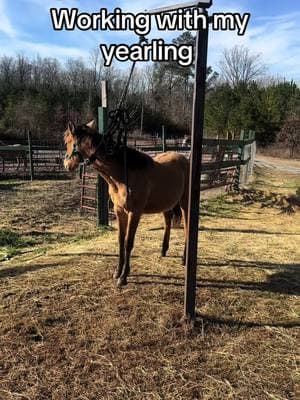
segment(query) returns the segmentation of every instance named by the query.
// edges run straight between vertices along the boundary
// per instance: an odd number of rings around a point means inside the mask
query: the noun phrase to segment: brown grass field
[[[262,208],[260,203],[244,205],[237,196],[222,196],[203,200],[199,250],[197,305],[197,318],[194,331],[185,331],[180,321],[183,309],[184,269],[180,264],[183,242],[183,229],[172,230],[169,254],[168,258],[160,258],[163,222],[161,215],[144,217],[138,230],[128,287],[116,290],[112,275],[117,259],[117,237],[115,228],[97,230],[92,216],[80,216],[78,212],[79,197],[78,180],[36,181],[37,182],[5,181],[0,183],[0,224],[1,228],[0,267],[0,400],[101,400],[130,399],[136,400],[225,399],[273,400],[296,399],[299,394],[299,373],[297,369],[297,349],[299,345],[299,312],[300,212],[288,216],[275,207]],[[257,168],[254,187],[281,193],[295,193],[300,186],[300,177]]]

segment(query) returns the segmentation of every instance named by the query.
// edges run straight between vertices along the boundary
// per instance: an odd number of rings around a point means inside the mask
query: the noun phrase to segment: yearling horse
[[[64,163],[65,168],[70,171],[76,169],[84,158],[88,158],[98,172],[109,185],[109,194],[113,203],[118,225],[119,251],[119,262],[114,274],[118,287],[122,286],[127,284],[127,277],[130,271],[130,256],[134,243],[135,235],[142,213],[164,213],[165,227],[161,256],[166,256],[169,245],[171,222],[174,211],[178,210],[180,205],[183,217],[185,240],[186,242],[187,228],[188,186],[189,162],[184,156],[175,152],[162,153],[153,158],[144,153],[128,147],[120,146],[115,146],[113,151],[108,151],[107,139],[96,132],[94,120],[86,125],[76,126],[70,122],[64,136],[66,147],[66,157]],[[185,259],[185,247],[184,249],[183,263]]]

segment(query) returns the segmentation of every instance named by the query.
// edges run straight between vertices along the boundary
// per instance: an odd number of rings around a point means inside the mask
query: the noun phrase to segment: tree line
[[[114,66],[105,69],[98,49],[91,51],[89,60],[71,59],[64,64],[54,58],[40,58],[30,59],[23,54],[19,54],[14,57],[2,56],[0,60],[0,135],[3,140],[16,140],[24,137],[24,129],[31,129],[35,139],[42,141],[60,140],[69,119],[77,123],[85,122],[97,115],[97,108],[100,102],[100,80],[108,81],[110,108],[115,107],[121,95],[128,73],[128,69],[119,69]],[[260,55],[253,54],[246,48],[237,46],[229,50],[225,50],[219,64],[219,73],[208,67],[207,75],[205,125],[206,136],[237,136],[242,129],[255,131],[258,142],[263,146],[277,142],[288,143],[293,153],[299,148],[300,90],[295,82],[275,79],[267,77],[267,70]],[[167,135],[177,137],[190,133],[193,90],[194,66],[182,67],[173,61],[160,63],[142,64],[136,69],[130,84],[127,104],[133,112],[132,130],[139,134],[160,134],[162,124],[166,127]],[[189,43],[195,44],[195,39],[191,33],[187,32],[174,39],[174,44]]]

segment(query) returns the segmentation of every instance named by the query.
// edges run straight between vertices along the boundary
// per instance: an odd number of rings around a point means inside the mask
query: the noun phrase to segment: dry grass
[[[0,398],[4,400],[27,399],[33,400],[166,399],[247,399],[272,400],[295,399],[299,378],[296,365],[299,318],[299,261],[300,215],[281,215],[276,208],[263,209],[257,204],[246,206],[227,196],[204,201],[204,214],[200,236],[197,306],[198,316],[194,332],[184,332],[180,322],[183,306],[184,270],[180,265],[183,229],[172,230],[169,257],[159,258],[162,235],[162,217],[145,217],[139,227],[128,287],[117,290],[111,277],[117,258],[117,240],[115,231],[98,232],[91,218],[81,218],[77,213],[78,191],[76,182],[52,181],[1,186],[0,199],[5,208],[1,207],[0,216],[3,226],[20,233],[22,237],[35,239],[35,243],[0,266]],[[259,170],[256,185],[285,194],[296,190],[300,183],[296,176],[269,175],[266,171]]]

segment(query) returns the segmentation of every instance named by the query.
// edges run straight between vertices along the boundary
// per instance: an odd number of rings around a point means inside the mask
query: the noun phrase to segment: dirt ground
[[[185,331],[181,323],[184,286],[184,268],[179,264],[183,248],[183,232],[181,228],[172,230],[168,258],[159,257],[164,225],[160,215],[144,217],[139,227],[132,262],[132,271],[127,288],[116,289],[112,274],[117,261],[117,236],[114,225],[108,229],[96,229],[93,216],[78,214],[79,186],[76,180],[34,182],[10,181],[0,182],[0,226],[7,236],[13,230],[15,243],[0,247],[0,387],[0,400],[24,399],[45,400],[186,399],[222,400],[226,399],[273,400],[296,399],[299,392],[299,373],[297,369],[297,349],[299,345],[299,306],[300,214],[286,215],[276,207],[262,208],[259,203],[246,206],[236,196],[222,196],[203,200],[200,233],[197,289],[197,320],[193,331]],[[300,187],[300,176],[257,166],[254,187],[281,193],[295,193]]]
[[[281,171],[288,171],[291,173],[300,173],[300,160],[298,159],[286,159],[275,157],[268,156],[261,154],[256,154],[256,158],[255,159],[258,165],[264,164],[262,165],[264,166],[273,169],[277,169]]]

